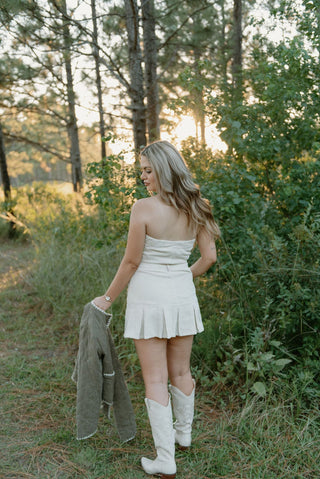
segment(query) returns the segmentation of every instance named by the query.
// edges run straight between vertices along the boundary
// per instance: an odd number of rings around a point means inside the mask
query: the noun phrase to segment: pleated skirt
[[[179,336],[194,335],[204,330],[191,270],[186,263],[169,265],[150,263],[142,263],[131,279],[128,287],[124,337],[138,339],[146,339],[154,337],[163,338],[169,338]]]

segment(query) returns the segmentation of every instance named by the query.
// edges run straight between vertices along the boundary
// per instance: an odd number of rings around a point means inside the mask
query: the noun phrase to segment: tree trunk
[[[154,0],[143,0],[142,3],[143,32],[144,48],[145,76],[147,104],[147,121],[148,139],[150,142],[160,139],[159,105],[157,73],[157,45],[155,31]]]
[[[194,90],[194,116],[196,121],[197,127],[197,131],[200,125],[200,141],[201,145],[206,145],[205,130],[205,108],[203,92],[203,88],[204,87],[200,86],[203,80],[203,76],[202,74],[200,65],[201,53],[199,48],[195,46],[194,49],[194,70],[197,78],[198,86]],[[197,136],[198,139],[198,133]]]
[[[10,215],[13,215],[13,211],[10,204],[11,200],[11,188],[10,179],[8,171],[6,158],[4,142],[3,137],[2,125],[0,123],[0,170],[3,187],[5,202],[9,205],[7,210]],[[15,225],[13,221],[9,221],[9,237],[11,238],[15,236]]]
[[[67,84],[68,116],[67,129],[70,142],[70,157],[72,168],[72,176],[73,190],[76,192],[81,190],[82,184],[82,176],[78,129],[75,111],[75,94],[74,90],[71,60],[71,38],[68,20],[66,19],[67,13],[65,0],[62,0],[62,9],[66,16],[63,19],[63,29],[64,51],[64,61],[66,74]]]
[[[10,178],[8,172],[4,143],[3,136],[2,126],[0,123],[0,169],[3,187],[5,201],[10,201],[11,199],[11,189]]]
[[[232,75],[233,89],[233,98],[236,103],[242,100],[242,0],[234,0],[233,7],[234,34],[233,49]]]
[[[196,136],[197,142],[203,145],[206,143],[205,134],[205,115],[204,92],[204,78],[201,63],[203,52],[201,45],[201,37],[198,33],[202,31],[201,16],[200,12],[193,14],[191,19],[192,25],[192,32],[190,44],[192,48],[193,56],[193,68],[194,76],[193,87],[191,91],[193,115],[196,125]],[[198,134],[200,129],[200,135]]]
[[[227,66],[228,62],[227,53],[226,30],[225,6],[225,0],[223,0],[219,3],[221,3],[221,61],[222,79],[223,85],[226,86],[228,82]]]
[[[317,4],[316,9],[317,27],[317,38],[318,42],[317,43],[318,55],[319,63],[320,61],[320,8],[319,4]]]
[[[98,99],[99,117],[99,128],[101,140],[101,159],[104,163],[106,156],[106,145],[103,139],[105,135],[105,130],[104,113],[102,95],[101,77],[100,70],[100,56],[98,42],[98,34],[96,12],[96,7],[95,0],[91,0],[91,7],[93,28],[92,37],[92,42],[93,56],[95,61],[96,83]]]
[[[128,39],[129,61],[129,66],[130,82],[129,93],[131,101],[131,111],[133,128],[135,155],[136,162],[138,164],[140,148],[146,144],[146,124],[144,100],[144,87],[141,55],[139,29],[139,24],[138,9],[136,0],[125,0],[126,24]]]

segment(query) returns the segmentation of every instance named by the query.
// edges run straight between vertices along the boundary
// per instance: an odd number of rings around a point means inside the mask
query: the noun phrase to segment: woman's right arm
[[[200,257],[190,268],[192,272],[194,278],[203,274],[216,262],[217,258],[215,241],[212,238],[207,232],[207,231],[202,228],[200,232],[198,233],[197,237],[197,241],[200,252]]]
[[[106,302],[105,296],[109,296],[113,302],[126,287],[139,265],[142,257],[144,247],[146,230],[146,208],[144,200],[139,200],[132,208],[129,227],[126,251],[116,274],[113,280],[107,290],[104,296],[101,296],[94,299],[95,304],[102,309],[106,310],[111,304],[111,302]]]

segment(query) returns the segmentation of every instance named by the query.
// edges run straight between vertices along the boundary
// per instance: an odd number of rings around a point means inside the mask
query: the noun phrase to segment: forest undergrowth
[[[120,442],[113,422],[101,416],[97,433],[86,441],[77,441],[75,435],[76,388],[71,379],[78,342],[79,324],[84,304],[101,291],[115,272],[123,251],[124,238],[108,241],[105,227],[96,228],[103,223],[98,211],[87,206],[79,196],[71,212],[69,199],[39,187],[40,200],[35,201],[36,189],[27,196],[29,204],[28,213],[20,216],[28,227],[28,233],[12,242],[1,237],[0,249],[1,263],[0,311],[1,327],[1,416],[0,477],[11,479],[37,478],[82,479],[137,479],[146,477],[140,466],[140,456],[154,454],[151,434],[144,405],[144,389],[138,361],[132,343],[122,337],[125,298],[121,296],[113,308],[112,332],[125,375],[136,416],[138,431],[135,440],[124,444]],[[192,449],[187,453],[177,451],[178,478],[191,479],[223,478],[230,479],[314,479],[320,476],[319,410],[316,401],[306,401],[306,395],[315,396],[313,383],[304,381],[306,392],[298,388],[303,382],[294,382],[291,375],[280,375],[289,362],[275,366],[266,391],[252,388],[258,381],[232,380],[236,363],[232,343],[228,352],[224,343],[225,357],[213,372],[213,362],[209,363],[209,352],[222,348],[218,333],[206,320],[209,334],[203,333],[196,342],[192,363],[192,371],[197,380],[195,417]],[[258,355],[259,332],[255,330],[256,337],[250,340],[252,369],[264,360],[266,371],[271,357]],[[208,308],[204,283],[198,283],[199,295],[204,307],[204,317]],[[21,211],[27,211],[24,195],[20,205]],[[216,343],[207,344],[217,335]]]

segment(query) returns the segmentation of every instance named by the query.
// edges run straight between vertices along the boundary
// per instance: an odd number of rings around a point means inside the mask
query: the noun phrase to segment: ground
[[[0,447],[0,478],[11,479],[140,479],[147,478],[140,466],[140,456],[154,456],[151,434],[143,401],[144,393],[140,370],[128,367],[130,360],[119,350],[136,416],[138,431],[134,440],[124,444],[119,441],[114,423],[101,416],[97,434],[85,441],[77,441],[75,437],[75,420],[76,390],[71,378],[77,347],[79,318],[66,318],[55,315],[49,301],[42,301],[33,285],[32,277],[36,262],[35,248],[31,243],[1,241],[0,246],[0,289],[1,385],[0,394],[1,416]],[[319,410],[310,410],[297,416],[292,403],[251,398],[242,405],[230,400],[232,390],[225,386],[223,391],[206,378],[206,387],[198,377],[192,448],[187,452],[176,451],[177,479],[311,479],[320,478]]]

